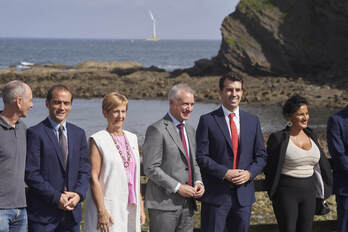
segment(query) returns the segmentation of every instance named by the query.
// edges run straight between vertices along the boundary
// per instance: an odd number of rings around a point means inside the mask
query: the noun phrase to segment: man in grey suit
[[[173,87],[168,94],[169,104],[169,112],[161,119],[148,127],[143,147],[144,167],[144,172],[149,178],[145,195],[145,206],[148,208],[150,221],[150,232],[184,232],[193,231],[193,211],[197,208],[195,198],[199,198],[204,194],[204,189],[199,168],[196,162],[195,156],[196,150],[195,129],[184,122],[188,120],[192,112],[194,104],[194,92],[187,84],[178,84]]]

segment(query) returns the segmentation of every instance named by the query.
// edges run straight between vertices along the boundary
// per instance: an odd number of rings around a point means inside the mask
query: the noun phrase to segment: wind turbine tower
[[[152,41],[159,41],[159,39],[156,35],[156,21],[151,11],[149,9],[149,14],[153,23],[153,33],[152,38],[148,39],[145,40]]]

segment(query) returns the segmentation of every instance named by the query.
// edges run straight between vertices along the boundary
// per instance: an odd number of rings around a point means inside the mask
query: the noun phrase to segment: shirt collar
[[[231,112],[232,114],[232,112],[222,105],[221,104],[225,117],[227,116],[228,118]],[[235,117],[239,120],[239,106],[236,106],[238,107],[234,109],[233,113],[235,113]]]
[[[185,124],[185,121],[181,122],[176,119],[169,111],[168,114],[172,120],[175,126],[176,126],[182,123]]]
[[[48,116],[48,118],[50,122],[52,127],[57,131],[59,130],[60,125],[63,125],[65,132],[66,130],[66,119],[62,124],[58,124],[55,122]]]
[[[8,129],[15,128],[11,126],[4,118],[0,116],[0,125]],[[20,123],[20,118],[19,121],[18,119],[16,123],[15,123],[16,125]],[[1,114],[3,111],[0,111]]]

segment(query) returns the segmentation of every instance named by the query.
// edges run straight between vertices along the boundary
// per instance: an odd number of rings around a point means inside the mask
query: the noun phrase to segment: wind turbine
[[[152,38],[148,39],[145,40],[152,41],[158,41],[159,39],[158,37],[157,39],[156,32],[156,21],[151,11],[152,10],[149,10],[149,14],[153,23],[153,33]]]

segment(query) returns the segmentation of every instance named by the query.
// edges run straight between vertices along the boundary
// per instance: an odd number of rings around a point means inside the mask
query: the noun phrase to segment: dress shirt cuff
[[[200,185],[204,186],[203,182],[198,180],[197,181],[196,180],[194,184],[196,185],[197,184],[202,184]]]
[[[174,190],[174,193],[176,193],[179,189],[181,185],[182,184],[178,183]]]

